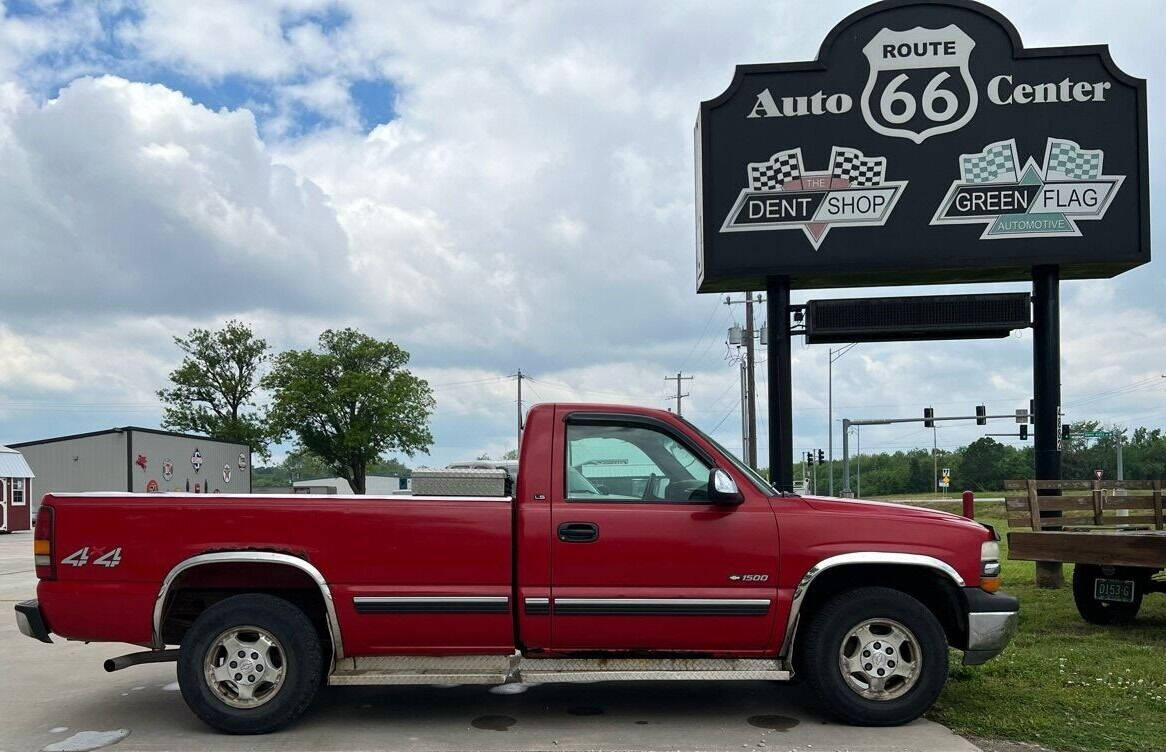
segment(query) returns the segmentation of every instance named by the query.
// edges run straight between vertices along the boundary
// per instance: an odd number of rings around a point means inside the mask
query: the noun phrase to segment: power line
[[[556,388],[579,393],[612,396],[634,402],[636,398],[624,393],[619,393],[573,386],[558,382],[548,381],[541,378],[536,380],[531,377],[524,375],[524,379],[528,381],[540,384],[552,388]]]
[[[710,313],[708,318],[705,323],[701,333],[681,365],[679,370],[683,371],[686,366],[699,345],[702,343],[705,336],[708,332],[708,328],[716,314],[720,310],[719,305],[719,301],[717,301]]]

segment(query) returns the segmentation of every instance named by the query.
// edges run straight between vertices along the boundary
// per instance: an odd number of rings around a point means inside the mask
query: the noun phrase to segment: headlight
[[[981,543],[981,589],[990,592],[996,592],[1000,586],[1000,579],[1001,567],[999,559],[999,545],[997,541],[992,540]]]

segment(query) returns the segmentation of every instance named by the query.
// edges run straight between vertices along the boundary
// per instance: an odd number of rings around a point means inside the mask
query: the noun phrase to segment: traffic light
[[[824,451],[821,449],[817,449],[817,462],[821,465],[824,461]]]
[[[810,452],[806,452],[805,457],[806,464],[812,466],[814,463],[814,455],[812,451]]]
[[[924,427],[929,428],[934,428],[934,411],[932,407],[925,407],[924,410]]]
[[[1071,424],[1062,424],[1062,439],[1067,441],[1071,439]]]
[[[1028,424],[1021,424],[1019,427],[1019,436],[1020,440],[1027,440],[1028,436]]]
[[[975,409],[976,419],[976,425],[986,425],[987,421],[986,414],[986,406],[982,405],[978,405]]]
[[[1035,423],[1035,400],[1030,398],[1030,403],[1028,415],[1028,422],[1031,424]]]

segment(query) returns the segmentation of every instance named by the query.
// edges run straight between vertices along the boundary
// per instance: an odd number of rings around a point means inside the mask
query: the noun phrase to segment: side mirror
[[[743,502],[744,498],[733,478],[725,471],[719,468],[715,468],[710,475],[708,487],[708,498],[712,503],[720,505],[737,505]]]

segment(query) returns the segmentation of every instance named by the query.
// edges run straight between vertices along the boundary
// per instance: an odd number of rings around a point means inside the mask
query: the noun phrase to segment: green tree
[[[381,458],[369,466],[368,471],[370,475],[405,477],[410,477],[413,470],[395,458],[386,459]]]
[[[288,478],[289,483],[302,480],[325,478],[331,475],[331,471],[325,461],[313,453],[300,447],[289,452],[281,465]]]
[[[280,464],[269,466],[257,466],[252,469],[252,482],[254,487],[281,487],[290,486],[296,481],[328,477],[332,474],[327,465],[312,453],[302,449],[293,449]]]
[[[399,452],[409,456],[429,449],[433,440],[427,424],[435,404],[428,384],[403,368],[410,355],[389,340],[377,340],[354,329],[326,330],[318,337],[319,350],[288,351],[279,354],[262,384],[272,391],[271,425],[282,437],[294,433],[301,447],[320,457],[331,470],[348,481],[355,493],[365,494],[368,467],[388,451]]]
[[[1018,461],[1019,452],[1014,448],[1001,444],[990,437],[983,437],[973,442],[963,449],[960,467],[960,481],[959,486],[974,490],[992,490],[1002,488],[1005,479],[1026,477],[1023,461]]]
[[[269,446],[273,437],[264,415],[255,400],[261,379],[261,371],[269,360],[269,347],[265,340],[256,336],[248,325],[231,319],[220,330],[192,329],[186,337],[174,337],[174,342],[184,354],[181,365],[169,374],[172,387],[159,390],[156,395],[164,404],[162,426],[168,429],[205,434],[218,440],[247,444],[264,459],[269,458]]]

